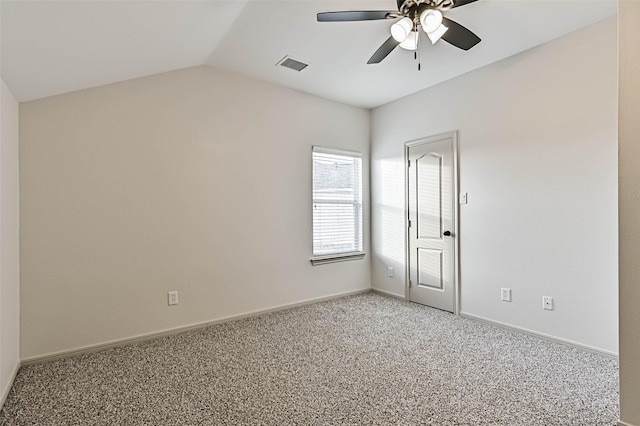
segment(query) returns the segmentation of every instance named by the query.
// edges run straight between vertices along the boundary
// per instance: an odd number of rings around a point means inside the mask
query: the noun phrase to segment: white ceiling
[[[0,68],[3,79],[20,102],[191,66],[206,64],[361,107],[375,107],[548,41],[616,14],[617,0],[483,0],[449,11],[445,15],[474,31],[484,41],[466,53],[442,41],[433,46],[426,43],[420,48],[422,71],[418,71],[412,53],[398,48],[380,64],[366,65],[367,60],[389,35],[390,20],[361,22],[317,23],[315,16],[317,12],[340,10],[395,10],[395,0],[228,0],[120,1],[80,0],[64,1],[2,0],[0,12]],[[312,64],[299,73],[274,64],[286,55]]]

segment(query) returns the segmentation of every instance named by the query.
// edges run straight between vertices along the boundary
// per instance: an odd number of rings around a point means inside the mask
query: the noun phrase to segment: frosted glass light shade
[[[443,18],[442,14],[439,10],[435,9],[428,9],[421,13],[420,22],[424,31],[428,34],[437,30],[441,26]]]
[[[401,43],[405,41],[411,32],[413,28],[413,23],[411,19],[407,17],[405,17],[395,23],[391,27],[391,34],[393,38],[397,41]]]
[[[408,50],[417,50],[419,33],[416,31],[411,31],[407,37],[400,45],[400,47],[401,47]]]
[[[443,25],[440,25],[436,30],[432,32],[428,32],[427,34],[433,45],[434,44],[444,35],[444,34],[448,29],[449,28]]]

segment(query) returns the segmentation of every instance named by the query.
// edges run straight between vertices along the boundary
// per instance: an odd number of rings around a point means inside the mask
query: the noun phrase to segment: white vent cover
[[[309,64],[292,58],[289,56],[285,56],[284,58],[279,61],[276,65],[279,65],[299,72],[309,66]]]

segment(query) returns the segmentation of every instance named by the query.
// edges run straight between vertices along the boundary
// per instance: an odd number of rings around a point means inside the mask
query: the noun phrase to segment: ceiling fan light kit
[[[443,16],[441,11],[437,9],[426,9],[421,13],[420,17],[420,21],[422,28],[428,36],[432,43],[433,44],[441,38],[448,29],[443,23]]]
[[[418,46],[419,36],[419,32],[417,31],[411,31],[407,38],[401,43],[400,42],[400,47],[412,51],[417,50]]]
[[[427,9],[421,13],[420,18],[420,22],[425,32],[430,33],[436,31],[442,24],[443,17],[442,12],[436,9]]]
[[[411,32],[414,25],[411,19],[406,16],[395,23],[391,27],[391,34],[395,40],[401,43],[405,41]]]
[[[478,0],[397,0],[398,11],[361,11],[327,12],[317,14],[317,22],[334,22],[359,21],[385,19],[398,19],[390,28],[391,35],[378,49],[369,60],[368,64],[379,63],[398,46],[405,49],[414,51],[418,49],[420,36],[419,29],[423,29],[433,45],[441,39],[463,50],[468,50],[480,42],[480,38],[470,30],[456,22],[444,17],[442,12],[471,3]]]
[[[427,32],[427,34],[433,45],[434,44],[435,44],[444,34],[448,29],[449,28],[443,25],[440,25],[437,29],[431,32]]]

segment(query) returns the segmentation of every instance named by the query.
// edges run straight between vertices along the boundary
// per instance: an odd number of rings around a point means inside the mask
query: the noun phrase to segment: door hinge
[[[411,220],[408,220],[408,228],[411,228],[412,225]]]
[[[409,278],[409,288],[413,287],[412,286],[412,282]]]
[[[407,167],[411,167],[410,166],[411,163],[409,159],[407,162]]]

